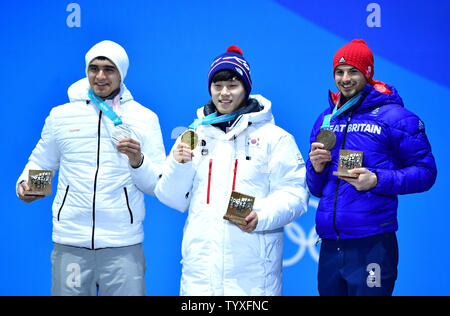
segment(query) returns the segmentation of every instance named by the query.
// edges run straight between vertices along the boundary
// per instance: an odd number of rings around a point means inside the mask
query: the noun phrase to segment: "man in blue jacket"
[[[398,250],[396,234],[398,227],[397,219],[398,195],[422,192],[430,189],[435,181],[437,173],[435,162],[425,131],[424,123],[414,114],[405,109],[401,98],[394,87],[372,79],[374,72],[373,54],[363,40],[354,40],[338,50],[333,59],[333,71],[338,93],[329,92],[329,107],[318,117],[311,134],[311,149],[307,166],[307,183],[312,194],[321,198],[316,215],[316,230],[322,241],[319,263],[318,284],[320,295],[391,295],[397,278]],[[363,166],[349,170],[355,178],[334,175],[338,168],[340,150],[363,151]]]

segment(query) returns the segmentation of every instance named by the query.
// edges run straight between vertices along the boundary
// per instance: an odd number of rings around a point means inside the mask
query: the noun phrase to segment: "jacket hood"
[[[85,101],[90,100],[88,94],[90,89],[90,85],[88,79],[89,78],[84,78],[76,82],[71,85],[68,90],[68,95],[70,102]],[[119,97],[121,103],[133,100],[133,98],[131,94],[124,84],[122,83],[120,87]]]
[[[374,80],[374,85],[367,84],[363,90],[364,97],[359,107],[358,106],[358,111],[371,108],[376,107],[382,106],[388,104],[397,104],[403,107],[405,106],[397,90],[393,86]],[[333,110],[341,96],[341,92],[335,93],[329,91],[329,104],[331,109]]]

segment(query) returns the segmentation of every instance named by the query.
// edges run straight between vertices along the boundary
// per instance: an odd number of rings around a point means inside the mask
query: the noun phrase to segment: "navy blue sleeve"
[[[378,169],[372,170],[377,173],[378,179],[378,184],[371,192],[384,195],[389,195],[406,194],[422,192],[429,190],[435,182],[437,174],[437,170],[434,157],[431,150],[431,146],[426,135],[424,123],[415,115],[409,111],[405,110],[407,114],[400,119],[396,120],[390,129],[390,135],[394,150],[394,155],[397,160],[401,162],[402,168],[395,170]]]

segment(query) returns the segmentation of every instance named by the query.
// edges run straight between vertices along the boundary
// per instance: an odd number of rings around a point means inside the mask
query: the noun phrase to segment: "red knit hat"
[[[333,76],[337,66],[343,65],[350,65],[356,68],[363,73],[366,78],[371,85],[373,81],[372,79],[374,74],[374,58],[372,52],[367,45],[364,40],[360,39],[354,39],[349,43],[345,45],[338,50],[334,56],[333,61]]]

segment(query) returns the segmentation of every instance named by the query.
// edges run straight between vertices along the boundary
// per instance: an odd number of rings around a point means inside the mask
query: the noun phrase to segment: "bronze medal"
[[[317,142],[321,143],[325,146],[324,147],[323,149],[327,150],[331,150],[336,144],[336,136],[333,132],[329,130],[324,129],[322,130],[321,130],[317,137]]]
[[[181,138],[181,142],[190,146],[191,150],[194,150],[196,147],[198,143],[198,135],[192,130],[188,130],[183,134]]]

